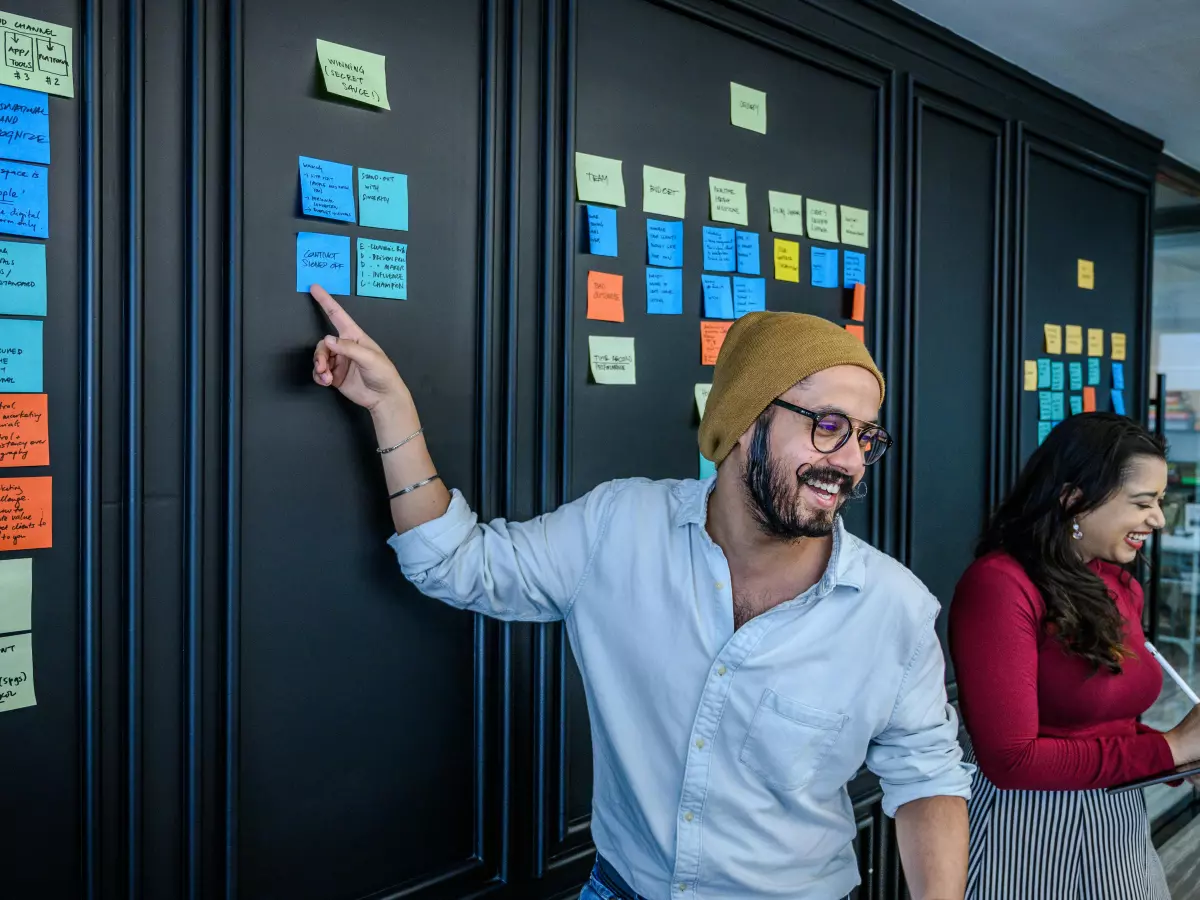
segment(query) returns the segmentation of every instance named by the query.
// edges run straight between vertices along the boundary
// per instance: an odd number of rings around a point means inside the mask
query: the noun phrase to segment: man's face
[[[773,405],[764,412],[757,422],[739,441],[746,498],[752,514],[765,534],[783,540],[826,536],[832,532],[837,513],[865,473],[864,456],[854,433],[838,450],[824,454],[813,442],[813,418]],[[841,413],[853,420],[853,425],[876,421],[881,397],[878,383],[872,374],[859,366],[838,366],[818,372],[782,395],[780,399],[814,413]]]

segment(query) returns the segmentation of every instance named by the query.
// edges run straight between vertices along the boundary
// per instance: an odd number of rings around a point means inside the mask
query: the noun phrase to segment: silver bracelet
[[[422,427],[397,443],[389,447],[383,448],[376,448],[376,452],[379,454],[386,454],[395,450],[404,445],[423,433],[424,428]]]
[[[407,494],[431,483],[441,477],[437,473],[430,477],[401,489],[389,495],[389,500],[395,499],[399,497]]]

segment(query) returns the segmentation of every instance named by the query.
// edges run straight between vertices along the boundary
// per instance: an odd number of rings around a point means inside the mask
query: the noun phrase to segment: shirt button
[[[685,821],[689,822],[693,821],[694,817],[693,813],[691,811],[687,811],[684,816]]]
[[[715,588],[719,591],[724,590],[726,585],[723,581],[717,581],[715,584]]]
[[[719,676],[723,676],[727,673],[727,669],[724,665],[720,665],[717,669],[717,673]]]
[[[695,744],[697,748],[701,749],[705,746],[705,742],[702,737],[696,740]]]
[[[683,892],[687,890],[688,886],[686,883],[680,883],[678,886],[678,891]]]

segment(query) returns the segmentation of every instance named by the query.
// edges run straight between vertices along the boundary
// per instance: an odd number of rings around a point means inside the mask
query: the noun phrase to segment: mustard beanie
[[[718,464],[725,458],[739,439],[771,402],[799,382],[820,371],[839,365],[856,365],[868,370],[878,380],[882,399],[885,388],[884,379],[861,340],[833,322],[816,316],[790,312],[752,312],[737,319],[730,328],[718,356],[711,389],[699,431],[699,446],[702,456]]]

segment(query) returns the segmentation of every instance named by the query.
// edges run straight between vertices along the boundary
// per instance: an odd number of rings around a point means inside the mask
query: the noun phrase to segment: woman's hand
[[[318,385],[335,388],[345,397],[361,407],[373,411],[382,406],[407,407],[411,405],[411,395],[395,367],[376,342],[368,336],[333,298],[320,285],[312,285],[311,293],[326,315],[337,334],[324,337],[315,347],[312,378]]]

